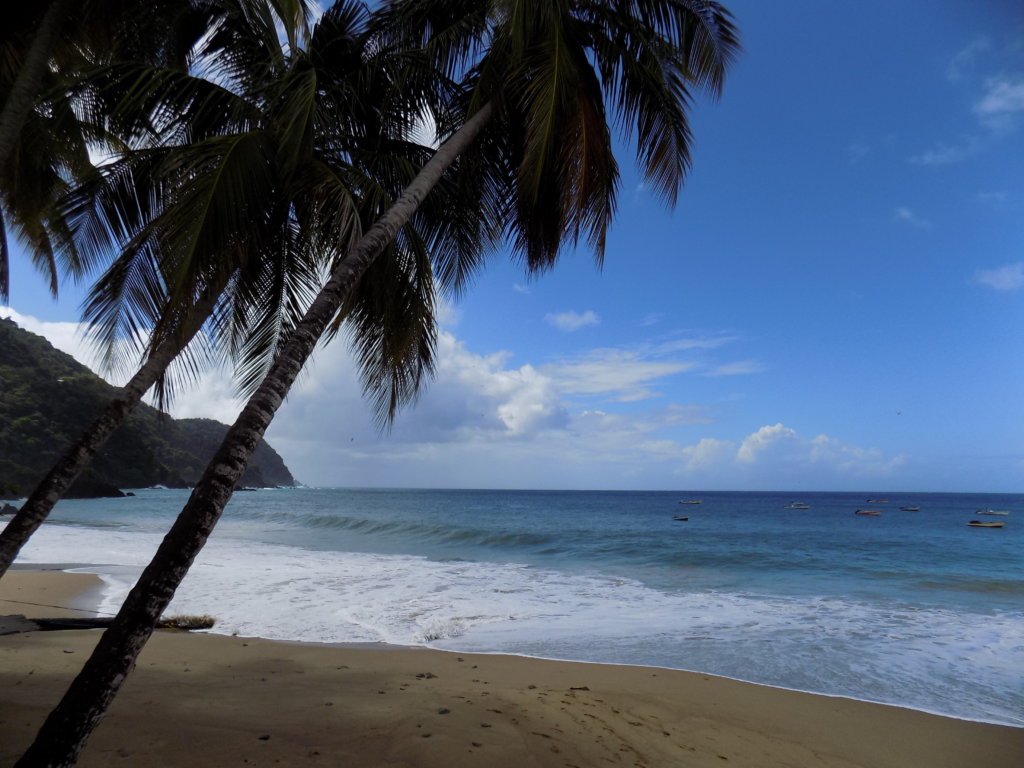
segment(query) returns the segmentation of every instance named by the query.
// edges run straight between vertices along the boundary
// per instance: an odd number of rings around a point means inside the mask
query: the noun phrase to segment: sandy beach
[[[1024,762],[1024,730],[946,718],[911,710],[777,689],[699,674],[651,668],[558,662],[498,655],[462,655],[428,650],[287,644],[237,637],[160,630],[145,649],[139,664],[83,753],[80,766],[236,766],[289,765],[554,767],[625,766],[821,766],[879,768],[1015,768]],[[99,631],[29,631],[0,635],[0,764],[9,765],[20,755],[97,640]],[[19,614],[29,617],[89,615],[59,606],[85,606],[99,579],[93,576],[52,571],[11,571],[0,583],[0,616]]]

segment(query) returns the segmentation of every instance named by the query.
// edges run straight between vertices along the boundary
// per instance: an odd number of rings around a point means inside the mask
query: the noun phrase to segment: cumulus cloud
[[[777,453],[787,442],[791,444],[798,438],[796,432],[779,424],[763,427],[756,432],[746,437],[741,444],[736,456],[737,460],[744,463],[751,463],[757,460],[758,456],[773,448]]]
[[[558,313],[550,313],[545,316],[545,319],[548,323],[562,331],[569,332],[575,331],[586,326],[599,324],[600,320],[598,315],[590,309],[582,313],[578,313],[574,311],[569,311]]]
[[[79,362],[95,370],[98,361],[94,350],[86,339],[82,324],[75,322],[42,321],[30,315],[21,314],[9,306],[0,306],[0,318],[11,319],[21,328],[32,333],[45,337],[55,348],[72,356]]]
[[[20,313],[10,307],[0,307],[0,317],[11,319],[23,329],[44,337],[57,349],[68,354],[116,387],[125,384],[134,373],[138,365],[129,362],[113,371],[102,370],[101,359],[87,337],[85,324],[74,322],[42,321],[33,316]],[[176,418],[204,417],[230,423],[235,419],[243,404],[236,396],[230,374],[221,366],[213,365],[200,373],[178,392],[177,396],[170,404],[169,413]]]
[[[725,463],[733,458],[737,445],[732,441],[709,438],[703,438],[695,445],[683,447],[680,452],[684,460],[684,467],[686,472],[691,473],[710,469],[716,465]]]
[[[1011,291],[1024,288],[1024,262],[1018,262],[990,270],[979,270],[975,276],[976,282],[1000,291]]]
[[[510,366],[510,354],[477,355],[451,334],[443,331],[438,340],[439,372],[415,406],[400,413],[393,427],[382,435],[369,420],[347,352],[336,346],[320,350],[306,380],[293,391],[267,436],[304,482],[346,485],[386,485],[526,487],[620,487],[631,482],[649,486],[671,475],[680,446],[661,435],[665,430],[709,423],[710,415],[702,406],[673,404],[626,413],[575,404],[569,400],[580,379],[565,375],[572,362],[555,371],[531,365]],[[589,396],[613,403],[624,380],[608,379]]]
[[[443,330],[437,342],[437,377],[423,392],[417,404],[400,413],[389,430],[373,422],[349,349],[343,339],[317,349],[266,435],[300,481],[316,485],[369,486],[567,488],[666,488],[683,478],[702,487],[785,489],[832,484],[851,486],[859,480],[891,477],[903,460],[823,435],[808,439],[779,422],[738,437],[704,432],[715,429],[716,410],[698,403],[662,402],[641,407],[667,377],[692,369],[694,362],[661,358],[662,348],[655,344],[629,349],[595,350],[572,359],[541,365],[512,365],[510,352],[475,353],[450,331]],[[212,371],[176,401],[172,415],[213,417],[230,424],[241,406],[224,371]],[[0,312],[73,350],[78,324],[42,323],[7,309]],[[700,350],[722,337],[692,338]]]
[[[728,477],[734,486],[756,488],[824,487],[830,484],[853,483],[868,479],[882,479],[895,476],[907,461],[905,456],[886,457],[879,450],[861,448],[826,435],[807,438],[781,423],[762,427],[738,441],[705,438],[680,450],[681,473],[688,476]]]

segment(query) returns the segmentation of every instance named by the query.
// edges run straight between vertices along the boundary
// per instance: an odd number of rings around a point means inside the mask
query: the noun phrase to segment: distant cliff
[[[26,495],[69,445],[91,423],[117,390],[70,356],[53,348],[44,338],[20,329],[14,322],[0,318],[0,499]],[[146,487],[159,484],[169,487],[190,487],[196,483],[228,428],[213,419],[173,419],[142,403],[112,437],[69,492],[68,497],[112,495],[117,488]],[[266,443],[261,441],[240,483],[245,486],[293,486],[295,481],[279,455]]]

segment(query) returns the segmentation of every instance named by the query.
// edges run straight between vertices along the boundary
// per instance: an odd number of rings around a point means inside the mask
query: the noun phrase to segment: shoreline
[[[988,725],[1024,731],[1024,723],[1018,724],[989,720],[979,717],[968,717],[917,707],[841,694],[835,694],[759,682],[722,674],[704,672],[697,670],[663,666],[567,659],[562,658],[498,652],[475,651],[468,655],[481,656],[503,656],[571,664],[624,667],[628,669],[659,670],[670,673],[679,672],[690,675],[698,675],[771,690],[890,708],[968,723]],[[427,646],[402,646],[383,643],[375,644],[346,643],[328,644],[310,643],[306,641],[292,641],[268,640],[268,642],[296,643],[302,645],[321,645],[344,648],[377,647],[384,649],[419,649],[432,650],[442,653],[461,653],[444,649],[434,649]]]
[[[573,664],[620,667],[644,670],[648,669],[705,676],[773,690],[894,708],[964,722],[1005,727],[1024,731],[1024,722],[1016,723],[955,714],[922,707],[890,702],[844,694],[839,694],[791,687],[687,668],[623,662],[608,662],[495,651],[479,651],[465,652],[422,645],[388,643],[383,641],[351,642],[325,642],[306,640],[268,638],[252,634],[241,635],[219,632],[215,629],[193,632],[196,636],[206,635],[234,637],[278,644],[340,649],[389,651],[424,650],[449,654],[519,658]],[[106,590],[114,588],[114,584],[107,580],[106,574],[122,566],[75,562],[13,564],[10,570],[23,572],[58,573],[71,577],[88,577],[92,583],[87,587],[75,587],[81,592],[69,594],[67,599],[73,603],[62,612],[47,614],[55,616],[115,616],[114,612],[100,610]],[[0,599],[0,618],[4,612],[4,603]]]
[[[435,767],[445,765],[584,767],[608,762],[625,765],[720,765],[892,768],[1011,768],[1024,756],[1024,730],[840,697],[832,697],[664,668],[558,661],[498,654],[464,654],[420,648],[289,643],[224,635],[158,631],[144,650],[137,667],[83,753],[80,765],[208,765],[283,764]],[[0,763],[12,762],[26,746],[99,637],[96,631],[27,632],[0,637]],[[18,569],[0,580],[0,598],[43,604],[81,596],[100,580],[89,574]],[[53,615],[52,609],[36,608],[36,615]],[[0,615],[13,604],[0,601]]]

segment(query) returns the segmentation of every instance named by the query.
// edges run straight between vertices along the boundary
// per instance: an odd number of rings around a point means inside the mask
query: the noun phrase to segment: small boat
[[[878,516],[882,514],[881,510],[867,509],[859,509],[855,510],[855,515]]]
[[[1006,523],[1003,521],[998,521],[986,522],[977,520],[973,520],[967,523],[967,527],[990,528],[1003,528]]]
[[[889,499],[866,499],[867,503],[878,504],[885,504],[889,503]]]
[[[679,503],[682,504],[692,505],[697,504],[701,504],[703,500],[699,499],[694,500],[680,500]]]
[[[976,514],[981,515],[987,515],[1008,516],[1011,511],[1007,510],[981,509],[976,511]]]
[[[920,511],[920,507],[918,506],[902,506],[898,508],[902,511]]]
[[[676,516],[672,517],[673,521],[688,521],[689,518],[684,516]]]
[[[797,501],[793,501],[783,507],[785,509],[789,509],[804,510],[811,509],[809,505],[803,502]]]

